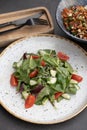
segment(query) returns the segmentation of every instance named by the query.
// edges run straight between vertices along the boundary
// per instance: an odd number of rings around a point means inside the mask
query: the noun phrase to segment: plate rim
[[[34,121],[27,119],[23,118],[25,117],[20,117],[20,115],[15,114],[13,111],[9,110],[7,106],[5,105],[4,104],[1,100],[0,102],[0,105],[9,113],[13,116],[24,121],[36,124],[55,124],[64,122],[69,120],[75,117],[79,114],[87,107],[87,103],[84,104],[86,105],[83,105],[80,109],[80,110],[75,113],[71,115],[66,117],[66,118],[58,120],[59,121],[55,120],[57,121],[49,121],[43,122],[45,121],[42,122],[38,121]],[[87,54],[86,50],[84,50],[81,46],[74,42],[64,37],[58,35],[52,34],[34,34],[36,35],[29,36],[18,40],[14,42],[9,45],[0,53],[0,57],[2,57],[5,52],[14,45],[16,45],[16,44],[21,42],[22,41],[26,40],[33,37],[33,38],[36,37],[53,37],[58,39],[62,39],[66,41],[69,41],[71,45],[72,44],[76,46],[87,56]]]

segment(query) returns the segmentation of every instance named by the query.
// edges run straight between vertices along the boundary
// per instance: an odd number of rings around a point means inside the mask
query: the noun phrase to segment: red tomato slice
[[[77,81],[78,82],[80,82],[84,79],[82,77],[76,74],[72,74],[71,79],[73,79]]]
[[[46,66],[46,63],[43,59],[41,62],[41,66],[44,66],[42,67]]]
[[[38,59],[40,57],[37,55],[32,55],[33,60],[34,59]]]
[[[60,92],[56,92],[58,93],[55,93],[55,99],[57,99],[64,93]]]
[[[18,86],[18,79],[13,75],[15,74],[12,74],[10,80],[11,87],[12,86]]]
[[[36,77],[38,73],[38,70],[36,69],[30,73],[29,76],[31,78]]]
[[[35,96],[30,94],[26,100],[25,101],[25,108],[29,108],[33,106],[35,102],[36,99]]]
[[[58,52],[58,54],[57,54],[60,60],[64,60],[65,61],[69,60],[69,56],[68,56],[62,52]]]

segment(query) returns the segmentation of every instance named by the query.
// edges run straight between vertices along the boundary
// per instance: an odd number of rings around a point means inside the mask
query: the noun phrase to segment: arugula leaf
[[[57,69],[61,74],[65,76],[69,76],[70,73],[69,72],[67,68],[63,67],[60,67],[60,65]]]
[[[58,85],[59,83],[61,86],[62,91],[64,91],[68,85],[70,80],[70,78],[68,77],[63,77],[63,76],[60,72],[57,76]]]
[[[54,100],[55,100],[55,96],[53,95],[49,95],[49,98],[48,96],[50,103],[53,104],[51,105],[55,107]]]
[[[44,55],[43,58],[43,60],[47,62],[49,64],[53,66],[58,66],[59,64],[59,58],[55,57],[51,57],[51,56]]]
[[[71,65],[66,61],[65,64],[65,68],[67,68],[67,69],[71,74],[73,71],[73,69]]]
[[[57,102],[59,102],[63,99],[64,99],[61,95],[57,100]]]
[[[29,67],[30,59],[25,59],[27,60],[24,60],[22,64],[22,68],[23,70],[27,70]]]
[[[16,69],[18,70],[14,73],[17,78],[21,81],[27,84],[29,84],[29,80],[30,80],[26,70],[23,70],[19,68],[20,69]]]
[[[30,69],[35,69],[33,68],[37,67],[37,65],[35,61],[32,57],[30,57],[29,66]]]
[[[66,91],[67,93],[72,94],[76,94],[77,91],[76,87],[69,87],[71,88],[67,88]]]
[[[44,97],[50,94],[50,90],[49,86],[47,86],[43,88],[38,95],[36,99],[35,105],[36,104],[38,104],[38,102],[42,101]]]
[[[51,85],[51,87],[57,92],[64,92],[64,87],[63,89],[62,84],[56,83],[58,84],[54,84],[56,85],[52,87]]]
[[[19,79],[18,85],[16,89],[18,90],[16,91],[19,91],[21,83],[21,81]]]

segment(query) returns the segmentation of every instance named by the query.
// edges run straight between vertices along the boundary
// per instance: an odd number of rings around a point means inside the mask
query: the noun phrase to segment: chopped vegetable
[[[15,78],[14,74],[12,74],[10,80],[11,87],[12,86],[16,86],[17,88],[18,82],[18,81],[16,77]]]
[[[62,96],[63,97],[68,100],[70,99],[70,95],[66,93],[62,94]]]
[[[28,98],[29,94],[27,91],[23,91],[22,94],[23,98],[26,100]]]
[[[73,73],[75,71],[67,60],[69,60],[69,56],[62,52],[55,53],[57,52],[54,50],[45,49],[43,50],[39,50],[37,54],[30,53],[24,53],[20,60],[18,62],[14,62],[13,64],[14,72],[11,76],[10,81],[11,86],[16,86],[17,90],[22,96],[22,97],[25,101],[25,108],[29,108],[33,106],[34,104],[38,105],[42,105],[46,103],[49,100],[52,105],[54,106],[55,99],[58,102],[63,99],[67,99],[69,100],[71,96],[72,95],[76,94],[80,87],[78,86],[79,82],[81,82],[83,78],[80,76]]]
[[[78,82],[80,82],[84,79],[82,77],[76,74],[72,74],[72,77],[70,77]]]
[[[30,85],[33,86],[37,84],[37,81],[36,81],[32,79],[31,81],[30,79]]]
[[[55,99],[57,99],[64,93],[60,92],[56,92],[58,93],[55,93]]]
[[[44,66],[42,67],[46,66],[46,64],[44,60],[41,61],[41,66]]]
[[[37,55],[32,55],[33,60],[34,59],[38,59],[40,57]]]
[[[30,73],[29,76],[31,78],[36,77],[38,73],[38,70],[36,69]]]
[[[36,95],[37,94],[45,87],[41,85],[36,85],[38,86],[34,86],[36,87],[34,88],[30,91],[31,93]]]
[[[57,80],[58,79],[54,77],[50,77],[48,81],[46,82],[49,84],[55,84]]]
[[[35,102],[36,99],[34,95],[29,95],[25,101],[25,108],[29,108],[33,106]]]
[[[57,73],[57,71],[55,70],[50,70],[50,72],[51,76],[55,77]]]
[[[68,56],[62,52],[58,52],[58,55],[59,59],[66,61],[69,60],[69,56]]]

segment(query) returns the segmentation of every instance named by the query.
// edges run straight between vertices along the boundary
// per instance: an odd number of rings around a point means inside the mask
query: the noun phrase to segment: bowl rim
[[[26,120],[25,118],[21,118],[17,115],[15,114],[6,107],[3,103],[3,102],[0,101],[0,105],[8,112],[13,116],[17,118],[18,119],[20,119],[29,123],[37,124],[46,125],[51,125],[49,124],[53,125],[51,124],[56,124],[64,122],[76,117],[78,115],[83,111],[86,109],[87,105],[87,103],[83,106],[82,107],[80,110],[71,116],[67,117],[65,121],[64,119],[58,122],[59,121],[52,122],[48,122],[44,123],[43,121],[43,123],[34,121]],[[72,44],[76,46],[81,49],[84,53],[86,56],[87,54],[87,53],[81,46],[70,40],[61,36],[53,34],[34,34],[36,35],[28,36],[25,38],[20,39],[12,43],[8,46],[1,52],[0,57],[10,48],[14,46],[12,45],[14,45],[21,42],[22,41],[26,40],[33,37],[33,38],[36,37],[41,37],[45,36],[46,37],[50,37],[57,38],[58,40],[58,38],[68,41]]]
[[[63,1],[65,0],[61,0],[58,4],[56,8],[56,13],[55,17],[56,15],[56,20],[57,24],[64,33],[68,35],[66,36],[68,36],[76,40],[86,43],[87,41],[87,40],[83,39],[80,38],[73,35],[69,33],[70,32],[65,29],[65,27],[64,29],[60,23],[60,21],[57,14],[60,14],[58,12],[59,6],[62,1]],[[61,21],[62,21],[62,20],[61,19]]]

